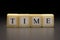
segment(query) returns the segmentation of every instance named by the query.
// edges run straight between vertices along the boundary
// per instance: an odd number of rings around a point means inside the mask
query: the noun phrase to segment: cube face
[[[32,15],[31,16],[31,22],[30,20],[31,24],[31,27],[41,27],[42,21],[41,23],[42,19],[40,14],[40,17],[38,13],[38,15],[34,14]]]
[[[26,27],[30,27],[30,16],[25,14],[26,15],[21,15],[20,13],[19,18],[19,27],[26,28]]]
[[[47,15],[47,14],[44,15],[45,14],[42,15],[43,21],[42,26],[45,27],[54,27],[54,15],[53,14],[49,15],[51,14]]]
[[[18,15],[17,14],[13,15],[14,14],[8,14],[7,17],[7,27],[18,27]]]

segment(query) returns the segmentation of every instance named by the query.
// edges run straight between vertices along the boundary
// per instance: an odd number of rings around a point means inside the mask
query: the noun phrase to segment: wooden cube
[[[45,27],[54,27],[54,15],[52,14],[42,14],[42,26]]]
[[[18,14],[7,14],[7,27],[18,27]]]
[[[30,27],[30,19],[31,21],[29,14],[19,14],[19,27],[26,28],[26,27]]]
[[[31,14],[30,16],[31,20],[30,18],[31,26],[32,27],[41,27],[42,25],[41,26],[42,22],[42,19],[41,14]]]

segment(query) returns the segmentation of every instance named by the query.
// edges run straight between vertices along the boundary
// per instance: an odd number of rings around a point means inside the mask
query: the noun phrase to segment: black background
[[[38,1],[34,2],[35,1],[31,2],[32,1],[26,2],[20,2],[22,1],[17,2],[16,0],[15,1],[11,1],[1,2],[0,5],[1,3],[0,8],[0,17],[5,18],[6,18],[7,13],[11,13],[9,12],[14,13],[40,13],[38,14],[43,13],[52,13],[57,16],[54,17],[56,18],[57,17],[58,19],[59,13],[56,13],[57,10],[56,10],[59,6],[56,1],[50,1],[52,0],[43,1],[45,0],[40,1],[36,2]]]

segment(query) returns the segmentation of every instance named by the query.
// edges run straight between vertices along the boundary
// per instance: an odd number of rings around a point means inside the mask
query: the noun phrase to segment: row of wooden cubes
[[[8,28],[11,27],[9,28],[14,27],[54,27],[54,15],[52,14],[7,14],[7,28]]]

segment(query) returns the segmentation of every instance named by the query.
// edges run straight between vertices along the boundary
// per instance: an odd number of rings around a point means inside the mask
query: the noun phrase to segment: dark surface
[[[59,20],[57,18],[55,21],[55,26],[54,27],[56,28],[6,28],[6,22],[4,21],[3,20],[0,24],[0,40],[59,40],[60,38],[60,27]]]

